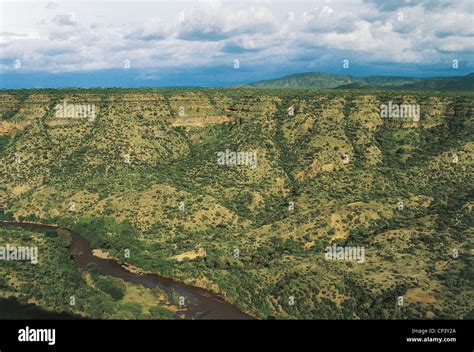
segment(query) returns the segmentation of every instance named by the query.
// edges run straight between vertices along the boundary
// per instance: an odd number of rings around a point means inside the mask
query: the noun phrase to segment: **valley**
[[[0,91],[0,220],[54,224],[80,233],[98,253],[115,258],[118,263],[213,292],[244,313],[259,319],[454,319],[473,318],[473,204],[474,123],[472,93],[410,90],[243,88],[53,89]],[[29,230],[1,228],[0,244],[38,246],[40,274],[26,262],[2,262],[0,269],[0,297],[14,297],[53,312],[62,312],[86,318],[162,319],[187,318],[178,314],[180,296],[107,277],[93,266],[78,269],[68,254],[68,241]],[[66,103],[94,108],[95,119],[57,117],[55,106]],[[416,113],[383,115],[383,106],[418,106]],[[328,261],[325,248],[343,248],[356,255]],[[33,275],[38,290],[27,289]],[[70,296],[76,297],[77,305],[69,305]]]

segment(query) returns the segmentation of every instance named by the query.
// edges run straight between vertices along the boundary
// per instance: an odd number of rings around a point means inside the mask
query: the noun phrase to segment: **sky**
[[[303,72],[325,72],[358,76],[383,75],[428,77],[438,76],[464,75],[474,71],[474,0],[396,0],[248,1],[113,1],[109,0],[55,1],[0,1],[0,88],[99,87],[231,86]]]

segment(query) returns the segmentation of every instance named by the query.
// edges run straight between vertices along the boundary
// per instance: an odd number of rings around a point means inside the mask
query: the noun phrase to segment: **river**
[[[48,225],[36,223],[20,222],[5,222],[0,222],[1,227],[15,226],[33,230],[61,230],[69,235],[71,239],[69,251],[75,262],[78,267],[83,270],[90,264],[95,264],[102,274],[122,279],[128,282],[141,285],[148,288],[158,288],[164,291],[167,295],[171,295],[174,291],[179,297],[184,297],[184,306],[185,310],[179,311],[176,316],[177,319],[183,314],[185,319],[252,319],[254,318],[242,312],[236,307],[226,301],[216,294],[208,290],[179,282],[172,279],[163,277],[156,274],[138,274],[130,271],[120,264],[114,259],[105,259],[94,256],[89,241],[78,233],[72,230],[54,225]]]

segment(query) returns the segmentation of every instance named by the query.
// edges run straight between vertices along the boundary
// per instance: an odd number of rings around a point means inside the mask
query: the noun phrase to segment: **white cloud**
[[[473,14],[468,2],[450,2],[438,0],[433,8],[425,1],[402,3],[356,0],[325,3],[299,3],[261,2],[257,4],[244,2],[201,2],[197,4],[179,3],[145,3],[141,6],[124,3],[107,4],[91,2],[32,5],[22,8],[24,16],[16,16],[22,4],[10,4],[4,8],[4,25],[0,34],[0,69],[12,69],[11,60],[21,58],[24,69],[60,72],[122,68],[124,60],[130,60],[132,68],[160,68],[232,65],[233,59],[238,58],[247,65],[285,65],[295,61],[302,62],[306,59],[309,68],[319,60],[326,62],[338,61],[341,51],[362,62],[425,63],[438,62],[455,56],[473,58]],[[292,22],[287,15],[291,12],[295,16]],[[403,21],[399,20],[399,12],[403,13]]]

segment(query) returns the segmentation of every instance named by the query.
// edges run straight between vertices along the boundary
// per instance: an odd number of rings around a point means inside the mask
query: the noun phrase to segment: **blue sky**
[[[24,2],[0,0],[1,17],[0,30],[0,88],[77,87],[226,86],[280,77],[292,73],[319,71],[359,76],[374,75],[436,76],[463,75],[474,71],[473,62],[474,2],[470,0],[414,0],[278,1],[153,1],[131,2],[102,0],[64,1],[50,2],[34,1]],[[342,67],[345,59],[349,67]],[[453,68],[453,62],[457,62],[459,67]]]

